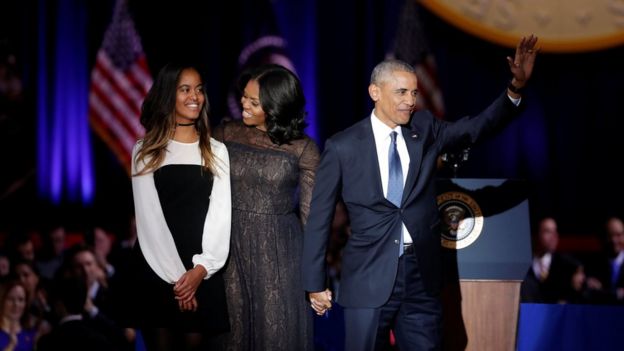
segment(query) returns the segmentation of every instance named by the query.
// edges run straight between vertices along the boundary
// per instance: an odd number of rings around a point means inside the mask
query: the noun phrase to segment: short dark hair
[[[415,74],[416,72],[413,66],[403,61],[395,59],[388,59],[383,61],[376,65],[371,74],[370,84],[380,85],[379,84],[385,81],[387,74],[392,72],[397,71],[407,72]]]
[[[294,73],[281,65],[273,64],[265,64],[241,74],[240,84],[241,92],[250,80],[258,81],[260,103],[265,115],[265,122],[268,135],[274,143],[280,145],[303,137],[306,125],[305,118],[305,99],[300,81]]]

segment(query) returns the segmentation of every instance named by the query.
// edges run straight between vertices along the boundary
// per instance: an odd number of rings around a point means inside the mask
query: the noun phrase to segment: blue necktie
[[[401,161],[397,149],[396,141],[397,133],[396,131],[392,131],[390,135],[391,136],[391,140],[388,153],[389,169],[388,185],[386,198],[396,206],[400,208],[403,192],[403,179]],[[403,245],[402,224],[401,226],[399,256],[403,254]]]
[[[616,286],[619,275],[619,272],[621,268],[621,265],[618,264],[616,259],[615,258],[612,262],[612,268],[611,283],[612,290],[616,290]]]

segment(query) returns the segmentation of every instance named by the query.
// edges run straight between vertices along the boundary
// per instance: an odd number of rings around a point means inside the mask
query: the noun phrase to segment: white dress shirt
[[[383,194],[387,195],[389,168],[388,152],[390,145],[391,139],[390,135],[392,131],[397,131],[397,148],[401,161],[403,180],[404,186],[408,174],[410,158],[400,125],[393,129],[392,129],[381,121],[375,114],[374,110],[371,114],[371,123],[376,146],[377,156],[381,179]],[[412,239],[404,223],[403,225],[403,239],[405,244],[412,243]]]

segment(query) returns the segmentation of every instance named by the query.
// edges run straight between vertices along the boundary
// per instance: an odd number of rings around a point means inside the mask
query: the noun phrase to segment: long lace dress
[[[273,143],[265,132],[246,126],[240,121],[233,121],[219,125],[213,133],[215,138],[225,143],[229,151],[232,200],[232,224],[230,254],[224,274],[231,327],[226,343],[226,350],[313,350],[312,315],[302,286],[300,274],[300,262],[303,244],[303,225],[308,216],[315,171],[319,161],[319,153],[316,144],[307,137],[279,146]]]

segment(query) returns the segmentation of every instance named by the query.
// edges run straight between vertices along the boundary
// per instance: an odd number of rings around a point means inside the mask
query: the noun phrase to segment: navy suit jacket
[[[477,116],[464,118],[452,123],[435,118],[428,110],[413,113],[409,126],[402,126],[402,132],[410,157],[410,162],[401,205],[397,207],[387,200],[383,193],[375,143],[370,119],[366,118],[327,140],[316,175],[310,212],[305,229],[302,262],[304,290],[312,292],[323,291],[326,287],[326,250],[337,197],[341,196],[348,211],[351,227],[351,234],[343,250],[340,294],[336,299],[342,306],[372,308],[382,306],[389,297],[393,287],[397,271],[400,237],[397,228],[404,223],[412,237],[424,285],[429,293],[435,295],[439,293],[442,282],[439,223],[434,177],[438,155],[450,147],[475,143],[483,136],[491,133],[513,118],[519,110],[511,101],[505,92],[486,109]]]

